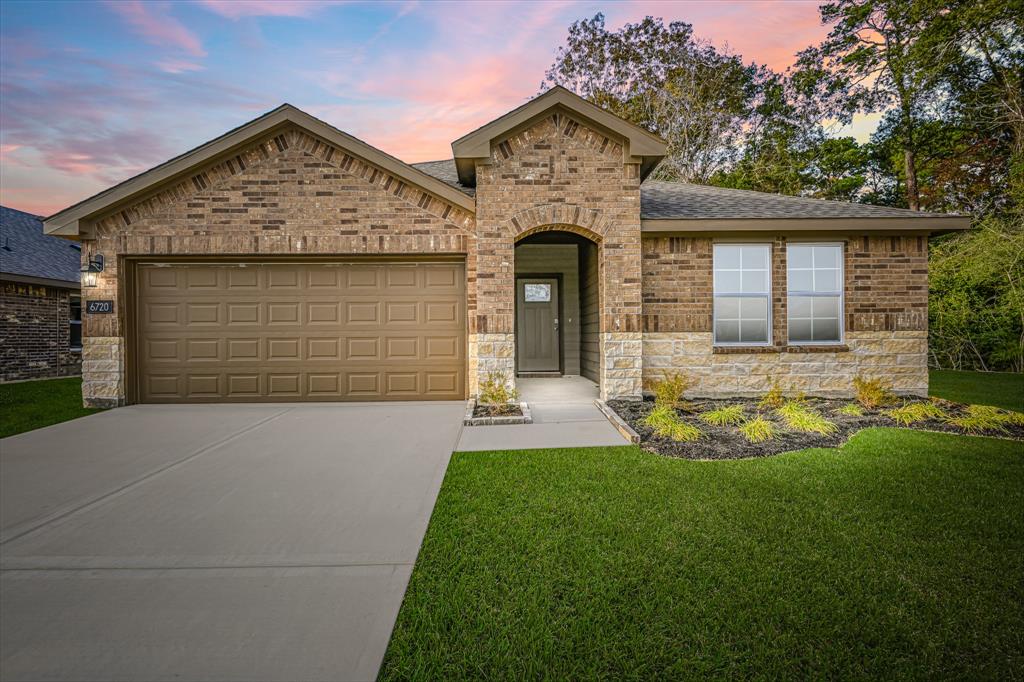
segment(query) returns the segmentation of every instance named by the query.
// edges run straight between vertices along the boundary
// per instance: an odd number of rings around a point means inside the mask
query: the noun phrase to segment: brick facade
[[[881,376],[891,381],[899,392],[923,395],[927,393],[927,239],[922,237],[831,236],[822,241],[843,242],[845,284],[844,341],[841,346],[788,346],[787,309],[786,244],[805,240],[784,237],[756,240],[772,244],[772,345],[768,347],[736,348],[715,348],[713,342],[713,237],[658,237],[643,240],[644,354],[644,381],[649,382],[673,370],[690,374],[699,381],[693,392],[699,395],[755,395],[766,391],[776,380],[785,390],[825,395],[850,395],[854,375]]]
[[[0,382],[72,376],[80,373],[81,352],[70,350],[70,290],[61,288],[4,281],[0,283]]]
[[[116,300],[117,314],[86,317],[84,328],[84,400],[89,405],[116,405],[125,402],[126,367],[131,351],[126,341],[126,259],[134,257],[384,256],[435,255],[465,258],[467,282],[467,361],[469,393],[475,393],[481,376],[496,370],[515,381],[515,245],[537,231],[560,230],[587,237],[596,256],[596,314],[584,321],[594,340],[588,347],[588,371],[598,378],[602,397],[639,397],[643,383],[673,368],[701,377],[700,391],[712,394],[757,393],[779,377],[786,386],[811,392],[847,393],[854,373],[879,373],[895,378],[898,389],[918,394],[926,390],[927,248],[926,238],[844,236],[846,260],[845,347],[797,350],[786,347],[785,235],[767,236],[773,247],[773,345],[767,349],[716,351],[712,343],[712,249],[716,236],[641,236],[640,165],[624,148],[626,141],[595,129],[562,107],[554,107],[492,142],[489,157],[476,162],[475,214],[293,124],[254,140],[232,156],[195,169],[136,203],[98,217],[93,238],[83,242],[83,259],[102,253],[107,260],[97,288],[83,291],[88,298]]]
[[[639,165],[624,162],[622,143],[584,125],[558,109],[496,145],[488,163],[477,165],[477,299],[470,311],[470,335],[486,335],[492,357],[480,352],[478,372],[498,370],[512,377],[514,365],[514,249],[516,241],[539,230],[558,229],[583,235],[598,245],[599,255],[601,358],[600,381],[602,397],[635,396],[640,394],[641,364],[639,336],[641,307],[640,274],[640,193]]]

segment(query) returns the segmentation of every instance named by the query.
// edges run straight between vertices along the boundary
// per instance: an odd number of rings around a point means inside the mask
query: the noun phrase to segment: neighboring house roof
[[[83,201],[44,219],[46,233],[74,236],[83,232],[81,221],[87,221],[138,199],[154,191],[156,187],[184,179],[196,166],[227,157],[253,140],[290,125],[295,125],[441,198],[457,205],[471,213],[475,212],[475,204],[471,197],[398,159],[288,104],[283,105],[206,143]]]
[[[666,155],[667,142],[656,135],[590,102],[561,86],[555,86],[517,108],[469,133],[451,143],[459,180],[465,186],[475,186],[476,162],[489,162],[491,151],[491,145],[494,140],[506,137],[554,108],[562,108],[598,129],[606,131],[624,140],[623,151],[626,159],[637,159],[640,164],[640,177],[645,178]]]
[[[0,278],[31,283],[47,284],[79,289],[81,252],[78,244],[62,238],[44,235],[41,217],[28,213],[0,206]]]

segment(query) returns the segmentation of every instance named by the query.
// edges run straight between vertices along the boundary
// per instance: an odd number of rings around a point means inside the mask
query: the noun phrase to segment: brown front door
[[[558,291],[558,280],[554,278],[519,278],[517,282],[517,332],[518,366],[520,372],[558,372],[560,368],[560,331]]]
[[[136,394],[140,402],[348,401],[454,399],[465,398],[466,307],[463,263],[368,262],[358,263],[140,264],[137,269],[136,356]]]

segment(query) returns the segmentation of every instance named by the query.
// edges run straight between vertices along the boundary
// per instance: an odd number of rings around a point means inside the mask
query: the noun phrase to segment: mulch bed
[[[521,407],[517,404],[510,404],[498,406],[477,404],[474,408],[473,415],[474,418],[493,417],[524,416]]]
[[[908,426],[899,425],[881,412],[886,408],[865,411],[863,416],[842,415],[838,410],[852,402],[848,399],[807,398],[805,404],[839,427],[835,434],[823,435],[792,430],[771,410],[758,410],[758,399],[696,399],[691,401],[692,411],[676,411],[682,420],[699,427],[704,435],[696,441],[680,442],[657,435],[641,421],[655,408],[652,398],[641,401],[610,400],[607,404],[638,433],[641,439],[640,447],[657,455],[698,460],[720,460],[762,457],[813,447],[838,447],[859,430],[871,427],[893,427],[965,435],[963,430],[939,420],[930,419]],[[760,443],[749,443],[736,426],[712,426],[698,419],[698,414],[734,404],[743,404],[746,417],[751,418],[759,413],[776,427],[775,439]],[[988,431],[976,434],[1024,440],[1024,426],[1006,425],[1003,431]],[[939,404],[950,417],[962,415],[968,406],[940,400]],[[917,402],[928,402],[921,399],[902,399],[894,407]]]

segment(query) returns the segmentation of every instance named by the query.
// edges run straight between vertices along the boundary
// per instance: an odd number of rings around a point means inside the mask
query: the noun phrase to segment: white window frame
[[[773,242],[733,242],[721,241],[712,243],[712,271],[713,299],[712,303],[713,315],[712,326],[713,346],[724,347],[768,347],[773,345],[773,308],[772,304],[774,263],[773,258]],[[718,269],[715,263],[715,249],[720,246],[743,247],[759,247],[768,248],[767,271],[768,288],[766,294],[719,293],[715,284],[715,275]],[[717,307],[715,299],[720,297],[727,298],[766,298],[767,330],[766,341],[762,342],[723,342],[717,340]]]
[[[81,333],[82,326],[82,318],[84,313],[82,305],[83,305],[82,296],[79,294],[69,294],[69,352],[82,352],[82,343],[84,343],[81,334],[79,334],[80,344],[76,346],[70,344],[70,327],[74,326],[78,326]],[[79,319],[77,320],[70,319],[71,300],[77,298],[79,303]]]
[[[788,345],[797,346],[837,346],[845,344],[845,242],[795,241],[791,241],[786,243],[787,253],[787,262],[786,275],[787,279],[786,316],[787,327],[786,332]],[[840,252],[838,279],[840,287],[839,292],[815,292],[795,291],[790,288],[789,283],[790,262],[788,250],[790,246],[817,247],[838,247]],[[789,332],[790,297],[794,296],[815,297],[834,297],[838,294],[839,300],[838,321],[839,331],[839,339],[832,341],[791,341]]]

